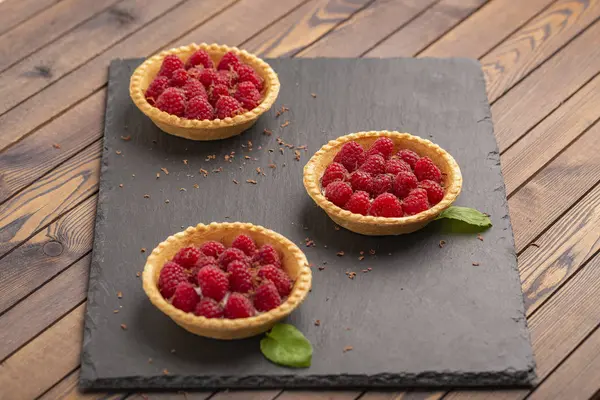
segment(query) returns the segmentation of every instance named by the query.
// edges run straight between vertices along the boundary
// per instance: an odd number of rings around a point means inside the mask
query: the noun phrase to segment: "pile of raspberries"
[[[357,141],[345,143],[335,157],[332,163],[328,165],[321,179],[321,186],[326,198],[337,206],[357,214],[381,217],[401,217],[417,214],[440,202],[444,196],[441,171],[429,157],[421,157],[411,150],[402,149],[394,154],[394,143],[390,138],[382,137],[376,140],[367,151]]]
[[[212,120],[216,118],[221,119],[234,116],[256,108],[262,100],[262,92],[264,88],[264,81],[251,66],[245,64],[232,52],[226,53],[219,62],[216,68],[209,54],[204,50],[198,50],[189,57],[185,63],[176,55],[167,55],[164,59],[158,74],[148,87],[145,96],[148,102],[159,109],[173,115],[184,118],[198,120]]]
[[[187,247],[180,250],[171,261],[166,262],[160,273],[158,285],[161,295],[175,307],[183,311],[208,318],[225,318],[232,319],[252,317],[259,312],[265,312],[276,308],[285,300],[292,290],[293,282],[282,268],[280,256],[273,246],[266,244],[257,249],[255,242],[248,236],[243,234],[236,237],[229,248],[216,241],[208,241],[197,247]]]

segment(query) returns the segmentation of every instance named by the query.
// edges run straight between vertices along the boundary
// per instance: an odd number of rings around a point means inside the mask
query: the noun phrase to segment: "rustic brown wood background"
[[[0,6],[0,399],[219,399],[277,400],[497,399],[600,399],[600,109],[600,0],[90,0],[2,0]],[[267,57],[412,57],[441,57],[456,56],[478,58],[483,65],[507,187],[527,312],[540,381],[536,389],[498,392],[324,392],[270,391],[161,394],[82,394],[77,391],[78,367],[98,182],[108,61],[114,58],[145,57],[162,49],[194,42],[216,42],[239,46]]]

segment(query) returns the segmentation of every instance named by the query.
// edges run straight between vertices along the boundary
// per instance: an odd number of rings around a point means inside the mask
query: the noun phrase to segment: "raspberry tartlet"
[[[224,139],[241,133],[251,127],[262,114],[271,108],[279,93],[280,85],[277,75],[271,67],[261,59],[243,50],[223,45],[201,43],[167,50],[149,58],[134,71],[130,81],[130,95],[136,106],[154,122],[160,129],[170,134],[194,140],[213,140]]]
[[[331,141],[314,154],[304,168],[304,184],[308,193],[335,223],[351,231],[366,235],[395,235],[413,232],[425,226],[456,200],[462,188],[462,176],[459,166],[450,154],[430,141],[407,133],[384,131],[373,131],[350,134]]]
[[[270,329],[275,323],[289,315],[305,298],[310,290],[312,275],[305,255],[294,243],[276,232],[252,224],[236,222],[203,224],[191,227],[168,238],[154,249],[148,258],[143,273],[143,287],[151,302],[183,328],[197,335],[219,339],[241,339],[262,333]]]

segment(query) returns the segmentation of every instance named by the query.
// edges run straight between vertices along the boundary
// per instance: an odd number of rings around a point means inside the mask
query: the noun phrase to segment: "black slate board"
[[[86,316],[80,384],[84,389],[162,389],[288,387],[377,387],[528,386],[535,380],[534,363],[526,324],[511,225],[483,77],[478,62],[461,59],[439,60],[392,59],[382,60],[277,59],[269,61],[280,76],[282,89],[276,106],[286,105],[291,109],[276,119],[274,110],[261,117],[255,127],[238,137],[218,142],[193,142],[161,133],[131,102],[128,95],[129,76],[141,60],[113,61],[110,71],[100,192]],[[259,350],[259,337],[234,342],[205,339],[186,332],[150,304],[135,273],[142,270],[147,255],[140,252],[141,247],[150,250],[160,241],[187,226],[202,222],[239,220],[256,223],[277,231],[301,245],[314,267],[314,287],[306,302],[288,319],[311,340],[315,351],[311,368],[295,370],[275,366],[263,358]],[[302,168],[312,153],[330,139],[350,132],[383,129],[405,131],[430,139],[449,151],[461,165],[465,185],[457,204],[471,206],[490,213],[494,226],[479,241],[475,235],[449,234],[439,221],[416,233],[397,237],[365,237],[337,228],[321,209],[314,205],[302,186]],[[279,152],[278,135],[287,143],[309,146],[297,162],[292,149]],[[224,154],[236,151],[232,162],[225,162]],[[306,237],[315,241],[316,247],[303,246]],[[345,271],[358,272],[354,280],[347,279]],[[200,167],[210,171],[207,178],[198,173]],[[258,175],[254,168],[261,167],[267,176]],[[364,262],[358,260],[360,250],[366,253]],[[263,133],[265,128],[274,131],[271,137]],[[217,160],[204,161],[214,153]],[[257,186],[245,182],[255,178]],[[448,243],[441,249],[440,239]]]

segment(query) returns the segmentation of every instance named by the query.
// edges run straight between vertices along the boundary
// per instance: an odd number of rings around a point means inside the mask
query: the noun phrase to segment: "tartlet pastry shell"
[[[266,62],[244,50],[223,45],[202,43],[198,44],[192,44],[164,51],[149,58],[134,71],[130,81],[130,96],[137,107],[155,123],[164,132],[189,139],[203,141],[224,139],[237,135],[250,128],[262,114],[270,109],[277,98],[280,88],[280,84],[277,74]],[[227,52],[232,51],[245,63],[253,67],[258,74],[265,80],[264,99],[258,107],[243,114],[230,118],[210,120],[191,120],[175,116],[162,111],[148,103],[144,95],[147,88],[157,74],[166,55],[171,54],[176,54],[185,62],[193,53],[201,48],[207,51],[215,63]]]
[[[351,231],[365,235],[379,236],[384,235],[396,235],[410,233],[422,228],[437,217],[441,212],[449,207],[457,199],[462,187],[462,176],[459,166],[451,155],[437,145],[428,140],[406,133],[391,131],[372,131],[355,133],[343,136],[329,142],[313,155],[304,168],[304,186],[311,197],[329,216],[337,224]],[[428,156],[439,167],[443,174],[443,182],[445,189],[445,196],[439,203],[430,209],[415,215],[399,218],[389,218],[368,216],[352,213],[337,206],[325,198],[321,190],[320,180],[326,167],[331,163],[343,144],[350,141],[355,141],[368,149],[376,139],[384,136],[389,137],[395,143],[395,151],[404,148],[412,150],[421,156]]]
[[[311,287],[312,274],[305,255],[293,242],[281,235],[266,228],[248,223],[213,223],[207,225],[199,224],[169,237],[155,248],[147,259],[143,274],[143,288],[152,303],[160,310],[169,316],[176,323],[190,332],[201,336],[226,340],[246,338],[262,333],[270,329],[275,323],[284,318],[297,308],[306,297]],[[160,272],[165,262],[171,260],[178,250],[189,245],[197,245],[210,240],[222,241],[228,247],[235,237],[242,233],[248,235],[260,246],[264,244],[271,244],[279,253],[282,258],[282,266],[295,282],[291,292],[286,301],[277,308],[250,318],[234,319],[210,319],[181,311],[170,304],[160,293],[157,285]]]

